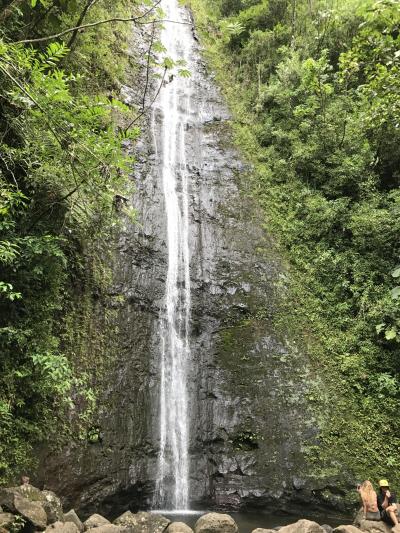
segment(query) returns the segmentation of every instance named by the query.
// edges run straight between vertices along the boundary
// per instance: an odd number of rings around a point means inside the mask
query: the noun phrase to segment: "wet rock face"
[[[189,377],[190,397],[190,449],[191,467],[190,492],[193,505],[233,509],[256,506],[272,509],[282,508],[288,502],[307,503],[314,500],[300,446],[314,437],[316,428],[305,399],[309,374],[305,358],[277,332],[273,324],[285,275],[270,236],[263,230],[264,220],[255,202],[249,194],[248,176],[250,172],[232,146],[228,112],[201,59],[198,45],[193,40],[193,80],[195,87],[190,106],[190,119],[187,125],[187,160],[190,182],[190,219],[192,314],[192,369]],[[115,246],[114,283],[110,291],[117,311],[118,342],[112,356],[115,362],[103,385],[98,422],[100,437],[97,442],[71,446],[62,454],[43,464],[41,474],[43,484],[64,496],[65,503],[87,516],[96,510],[112,519],[128,509],[134,511],[150,507],[155,487],[159,441],[159,355],[158,314],[163,301],[167,262],[165,209],[161,178],[157,168],[160,162],[154,148],[152,133],[157,136],[162,118],[156,109],[152,131],[150,125],[137,146],[125,146],[136,153],[134,176],[136,191],[131,203],[137,209],[137,225],[132,225],[127,219]],[[132,93],[125,86],[124,91],[133,99]]]

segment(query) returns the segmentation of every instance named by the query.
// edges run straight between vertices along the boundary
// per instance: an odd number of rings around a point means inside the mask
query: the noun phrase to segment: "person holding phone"
[[[380,511],[382,520],[390,525],[394,526],[398,525],[397,508],[397,501],[395,493],[389,490],[389,482],[385,479],[381,479],[379,483],[380,490],[377,499],[379,511]]]
[[[378,506],[377,495],[374,489],[372,484],[369,480],[365,480],[363,483],[357,486],[357,489],[360,495],[363,505],[364,517],[366,520],[379,521],[381,520],[381,515],[379,511]]]

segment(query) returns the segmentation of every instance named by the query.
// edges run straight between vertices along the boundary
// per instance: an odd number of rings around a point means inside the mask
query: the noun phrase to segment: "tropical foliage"
[[[139,9],[125,1],[14,1],[3,3],[0,13],[2,31],[0,35],[0,332],[0,480],[5,480],[32,464],[32,447],[49,440],[57,444],[68,434],[79,438],[85,435],[85,425],[94,406],[95,396],[84,362],[79,359],[78,329],[73,336],[67,329],[76,325],[71,317],[71,308],[79,316],[80,300],[95,300],[101,293],[104,273],[102,245],[118,221],[114,200],[116,194],[124,194],[128,183],[127,172],[132,162],[122,151],[121,141],[137,137],[138,128],[118,129],[116,124],[131,118],[132,112],[116,98],[119,81],[129,60],[126,52],[130,26],[125,24],[105,25],[84,33],[68,32],[62,40],[40,40],[40,38],[85,22],[124,15]],[[71,424],[71,413],[75,413],[75,425]]]

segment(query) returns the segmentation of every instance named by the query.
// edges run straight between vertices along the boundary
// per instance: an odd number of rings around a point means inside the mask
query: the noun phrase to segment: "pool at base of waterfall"
[[[271,529],[278,528],[295,522],[301,519],[306,519],[314,521],[321,525],[326,524],[334,528],[340,525],[352,524],[353,518],[346,516],[331,515],[327,513],[305,513],[301,515],[297,513],[273,514],[257,510],[245,512],[227,512],[237,523],[240,533],[251,533],[255,528]],[[199,517],[209,512],[215,511],[185,511],[157,510],[152,512],[160,514],[173,522],[182,522],[193,528]],[[223,513],[225,511],[217,511]]]

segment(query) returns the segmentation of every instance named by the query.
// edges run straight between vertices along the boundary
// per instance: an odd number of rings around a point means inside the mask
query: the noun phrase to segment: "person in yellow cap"
[[[395,526],[398,524],[397,511],[396,497],[395,493],[389,490],[389,482],[385,479],[380,479],[379,484],[380,490],[377,499],[378,507],[381,514],[381,519],[390,525]]]

